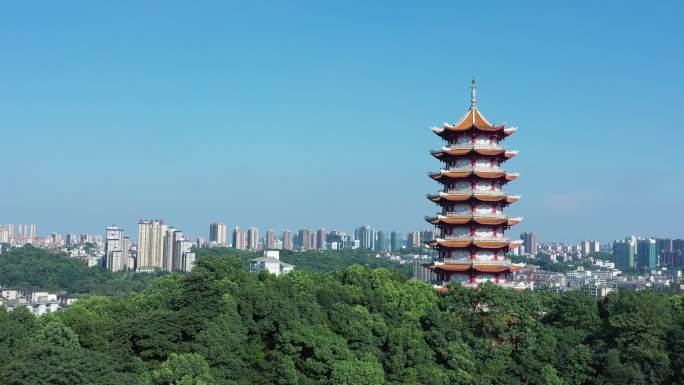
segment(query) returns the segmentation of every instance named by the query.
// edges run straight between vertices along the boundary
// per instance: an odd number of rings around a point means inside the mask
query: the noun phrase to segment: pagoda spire
[[[476,85],[476,81],[474,77],[471,82],[471,110],[473,110],[477,109],[477,104]]]

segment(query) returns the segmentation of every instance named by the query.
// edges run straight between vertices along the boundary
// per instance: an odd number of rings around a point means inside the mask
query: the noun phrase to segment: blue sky
[[[440,167],[427,151],[441,144],[429,127],[460,119],[468,107],[470,77],[478,77],[479,108],[490,120],[520,127],[506,145],[521,152],[506,168],[522,174],[508,189],[524,197],[508,211],[526,218],[511,233],[533,229],[544,240],[614,239],[630,233],[684,238],[684,173],[682,112],[684,108],[682,4],[677,2],[420,2],[195,2],[147,1],[34,3],[0,2],[0,163],[2,167],[0,223],[38,223],[40,232],[103,232],[105,225],[117,223],[133,234],[138,218],[161,217],[190,234],[207,236],[209,221],[220,219],[232,226],[288,229],[325,227],[349,230],[366,222],[380,229],[404,231],[428,227],[421,218],[437,210],[423,197],[438,188],[425,174]]]

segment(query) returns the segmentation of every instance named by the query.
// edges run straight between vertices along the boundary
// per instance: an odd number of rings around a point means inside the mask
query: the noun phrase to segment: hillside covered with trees
[[[373,252],[362,250],[316,250],[301,252],[296,252],[285,250],[280,250],[280,259],[284,262],[295,265],[297,270],[308,272],[331,272],[336,270],[345,269],[352,265],[362,265],[372,269],[381,267],[400,270],[409,278],[412,272],[412,264],[399,265],[398,263],[382,258],[377,258]],[[238,250],[233,248],[217,247],[212,248],[198,248],[194,250],[200,258],[205,256],[224,257],[231,257],[235,256],[245,263],[250,259],[260,257],[263,253]]]
[[[191,274],[168,274],[152,280],[144,292],[114,297],[88,297],[58,313],[36,318],[21,309],[8,313],[0,309],[0,384],[180,384],[297,384],[301,385],[348,384],[681,384],[684,367],[684,309],[680,297],[651,292],[624,291],[599,302],[576,290],[562,297],[483,286],[480,290],[467,290],[455,285],[445,295],[389,269],[355,266],[329,273],[296,272],[279,277],[248,273],[239,258],[203,257]]]
[[[53,254],[47,250],[26,245],[22,247],[0,254],[0,286],[12,288],[26,288],[65,292],[75,294],[121,295],[145,290],[150,280],[162,273],[148,274],[137,274],[130,272],[124,272],[112,273],[101,267],[88,267],[84,261],[59,254]]]

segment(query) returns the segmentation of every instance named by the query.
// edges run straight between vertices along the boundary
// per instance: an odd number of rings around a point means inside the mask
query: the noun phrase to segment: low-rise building
[[[279,256],[279,250],[265,250],[263,256],[249,261],[249,269],[251,272],[258,273],[263,270],[265,270],[272,274],[278,276],[281,274],[285,274],[293,271],[295,266],[280,261]]]

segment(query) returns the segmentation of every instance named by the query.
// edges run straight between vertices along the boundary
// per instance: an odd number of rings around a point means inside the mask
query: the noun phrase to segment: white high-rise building
[[[276,240],[275,232],[272,230],[268,230],[266,234],[266,243],[265,248],[268,250],[272,250],[277,248],[276,245],[277,238]]]
[[[286,250],[293,250],[294,247],[293,242],[293,236],[291,231],[287,230],[284,230],[282,234],[282,248]]]
[[[259,232],[258,228],[254,227],[252,227],[248,229],[247,237],[248,243],[248,249],[254,251],[258,250],[259,238]]]
[[[210,237],[209,241],[212,243],[223,246],[227,245],[227,225],[222,222],[216,222],[210,224]]]
[[[246,237],[244,231],[239,228],[240,227],[235,227],[234,231],[233,232],[233,242],[232,246],[237,249],[241,250],[245,250],[246,248]]]
[[[130,246],[130,241],[127,243],[123,235],[124,230],[115,226],[106,227],[105,256],[105,265],[108,270],[113,272],[120,271],[127,267],[128,267],[128,253]]]
[[[0,243],[9,243],[10,241],[9,231],[6,227],[2,226],[0,226]]]
[[[15,228],[14,224],[7,224],[5,227],[8,232],[9,241],[7,242],[11,242],[15,237]]]
[[[179,239],[175,241],[174,250],[174,270],[185,271],[191,271],[194,266],[195,255],[192,251],[193,242],[189,240],[185,240],[180,232]]]
[[[180,233],[181,238],[183,235],[183,233],[177,230],[172,226],[167,228],[164,234],[164,253],[162,265],[162,268],[167,271],[173,271],[173,257],[174,245],[176,241],[177,233]]]
[[[137,271],[152,271],[164,268],[164,240],[167,229],[167,227],[162,220],[141,220],[138,225]]]
[[[124,250],[126,250],[126,253],[124,253],[125,263],[125,267],[130,270],[134,270],[135,268],[135,259],[132,257],[131,252],[132,246],[132,242],[129,237],[124,236],[123,243]]]

